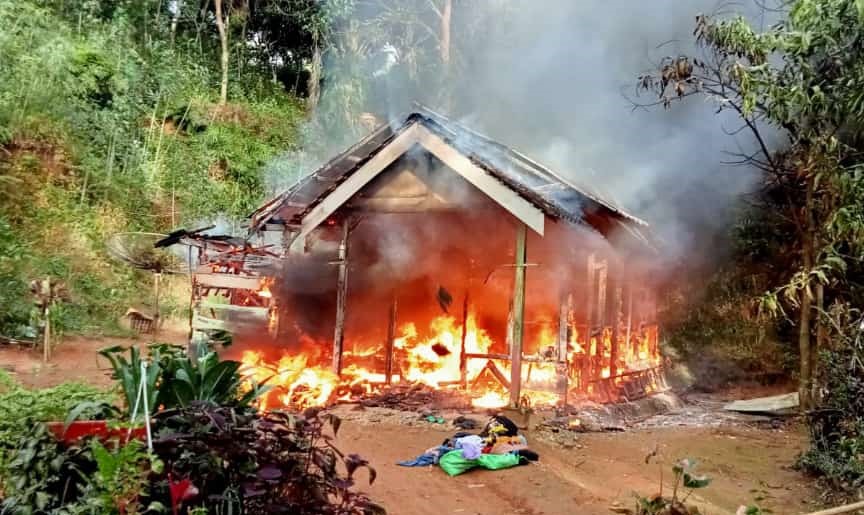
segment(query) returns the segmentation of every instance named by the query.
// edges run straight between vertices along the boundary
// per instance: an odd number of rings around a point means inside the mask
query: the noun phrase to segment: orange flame
[[[372,393],[385,383],[385,375],[372,363],[383,354],[383,344],[346,351],[342,357],[349,363],[343,368],[341,377],[334,373],[329,359],[318,355],[330,342],[317,342],[305,337],[300,346],[308,352],[286,354],[275,360],[266,360],[261,352],[245,351],[241,358],[243,369],[250,379],[270,385],[272,389],[260,403],[260,409],[283,407],[301,408],[330,403]],[[570,328],[565,356],[558,356],[564,349],[558,347],[557,321],[549,317],[540,320],[532,338],[523,348],[535,351],[525,353],[526,359],[522,368],[522,396],[527,397],[532,406],[555,405],[561,402],[559,391],[562,370],[569,370],[570,378],[581,378],[583,363],[597,363],[599,376],[607,379],[611,374],[612,331],[608,328],[599,336],[584,342],[575,327]],[[418,330],[417,323],[406,323],[401,326],[394,341],[394,369],[391,381],[425,385],[436,388],[459,384],[463,378],[460,366],[463,332],[461,323],[453,316],[442,315],[432,319],[424,330]],[[466,358],[465,379],[473,396],[472,405],[479,408],[499,408],[509,404],[509,392],[495,377],[510,378],[510,362],[497,358]],[[616,369],[620,373],[656,366],[660,361],[657,345],[657,331],[654,327],[632,335],[629,342],[620,334]],[[464,339],[466,353],[483,355],[492,352],[494,340],[478,323],[474,313],[468,314]],[[500,373],[481,381],[480,376],[491,361]],[[588,384],[577,383],[588,392],[594,388]],[[365,362],[369,369],[351,361]]]

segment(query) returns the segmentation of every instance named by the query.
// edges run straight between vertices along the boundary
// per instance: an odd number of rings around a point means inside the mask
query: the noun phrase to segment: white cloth
[[[465,459],[475,459],[480,456],[485,445],[483,440],[480,436],[472,435],[456,439],[455,443],[455,447],[462,450],[462,454]]]

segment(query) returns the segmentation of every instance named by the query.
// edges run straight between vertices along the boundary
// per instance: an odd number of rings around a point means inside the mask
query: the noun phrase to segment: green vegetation
[[[108,359],[114,371],[113,376],[123,393],[127,410],[133,410],[137,400],[142,379],[146,382],[147,405],[151,413],[159,409],[185,408],[190,405],[203,403],[224,406],[249,407],[266,389],[243,378],[240,373],[241,362],[219,359],[217,353],[209,349],[202,349],[202,354],[194,358],[186,355],[185,347],[165,344],[151,344],[148,349],[147,357],[143,358],[138,348],[133,346],[128,348],[117,346],[101,349],[100,354]],[[141,377],[142,364],[146,364],[146,376]],[[143,413],[143,404],[139,409],[139,413]]]
[[[368,468],[370,484],[377,473],[361,456],[343,454],[332,443],[342,420],[313,408],[298,416],[281,412],[260,414],[249,405],[259,390],[242,391],[237,362],[221,360],[213,353],[205,353],[193,365],[188,357],[160,346],[144,360],[148,370],[174,371],[166,380],[130,377],[132,364],[140,366],[143,358],[130,350],[130,361],[121,356],[124,349],[109,349],[120,389],[137,391],[136,382],[146,381],[153,386],[153,399],[174,399],[173,404],[158,404],[152,416],[153,450],[137,440],[123,441],[123,430],[104,437],[94,433],[73,441],[58,441],[43,422],[54,419],[72,419],[102,393],[91,390],[83,404],[72,405],[72,401],[81,401],[81,387],[72,384],[38,392],[41,404],[30,411],[17,407],[26,418],[1,412],[4,422],[15,419],[19,426],[2,434],[0,442],[8,453],[8,460],[0,462],[1,512],[17,515],[46,514],[226,513],[381,514],[385,511],[354,490],[356,471]],[[129,406],[107,423],[123,426],[130,418]],[[15,386],[4,396],[23,393]],[[332,436],[324,431],[332,427]]]
[[[666,57],[657,73],[639,78],[641,88],[655,93],[664,107],[693,95],[708,97],[722,109],[734,112],[759,145],[758,152],[742,156],[742,161],[763,171],[763,183],[753,216],[763,228],[741,254],[760,264],[766,272],[748,289],[763,291],[758,308],[762,315],[775,317],[777,326],[795,330],[785,339],[797,342],[796,356],[801,405],[811,418],[812,448],[802,459],[802,464],[851,492],[860,492],[864,483],[864,470],[861,466],[864,412],[861,405],[861,323],[859,309],[864,292],[860,281],[864,248],[864,162],[861,158],[864,138],[864,2],[845,0],[796,0],[782,4],[779,23],[760,31],[743,18],[698,17],[694,34],[705,55]],[[769,148],[763,135],[767,126],[786,137],[776,150]],[[734,267],[732,278],[745,276],[743,267]],[[722,318],[741,320],[730,313]]]
[[[4,372],[0,371],[0,490],[9,491],[10,486],[9,481],[16,477],[20,479],[23,467],[32,470],[24,475],[54,474],[51,470],[62,465],[46,458],[47,462],[40,466],[37,461],[22,460],[22,448],[30,449],[27,454],[39,455],[42,444],[37,442],[49,442],[51,449],[57,449],[56,441],[52,443],[44,429],[34,429],[35,424],[48,421],[63,422],[69,413],[79,407],[78,411],[81,415],[96,418],[104,412],[103,406],[117,401],[115,395],[92,386],[75,383],[66,383],[44,389],[28,389],[21,386]],[[22,491],[26,490],[34,496],[42,487],[31,489],[21,486]],[[34,442],[27,443],[22,441],[22,435],[31,435]],[[49,477],[41,477],[38,482],[50,481]]]
[[[109,259],[104,251],[104,240],[113,233],[125,231],[166,231],[182,225],[192,225],[219,217],[229,221],[245,216],[265,195],[265,165],[281,153],[295,148],[304,114],[302,103],[251,65],[237,72],[230,105],[218,105],[212,52],[194,33],[171,35],[171,21],[158,2],[41,2],[0,2],[0,73],[5,78],[0,84],[0,306],[0,335],[25,336],[32,325],[28,281],[48,276],[65,281],[73,298],[55,311],[53,323],[59,330],[92,332],[110,329],[131,302],[140,302],[140,283],[148,279]]]

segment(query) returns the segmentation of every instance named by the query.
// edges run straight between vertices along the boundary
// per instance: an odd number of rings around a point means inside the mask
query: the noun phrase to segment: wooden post
[[[518,407],[520,402],[521,394],[522,343],[524,330],[525,280],[526,246],[527,226],[520,222],[517,227],[515,261],[515,271],[513,297],[513,328],[511,356],[510,404],[514,407]]]
[[[160,318],[160,291],[161,273],[157,272],[154,275],[154,288],[155,304],[154,325],[155,323],[154,331],[154,335],[158,335],[159,333],[161,316]]]
[[[342,235],[338,251],[337,305],[336,318],[334,334],[333,349],[333,369],[336,374],[341,375],[344,334],[345,316],[347,296],[347,276],[348,272],[347,261],[348,241],[350,220],[347,218],[343,220]]]
[[[572,308],[572,295],[562,291],[560,297],[559,318],[558,323],[557,362],[556,367],[560,389],[559,394],[562,406],[567,406],[567,395],[569,387],[568,381],[569,377],[568,343],[569,339],[569,325],[570,315]]]
[[[50,345],[50,302],[49,300],[44,309],[44,327],[43,356],[43,360],[46,364],[49,361],[51,352]]]
[[[582,372],[580,376],[580,386],[583,391],[587,391],[587,385],[594,377],[594,351],[592,350],[591,341],[595,320],[596,274],[595,257],[592,252],[587,258],[587,292],[586,305],[587,313],[586,328],[584,337],[585,352],[584,352]]]
[[[395,292],[392,297],[389,313],[389,320],[386,346],[385,369],[385,382],[389,385],[392,381],[394,353],[394,344],[396,332],[397,314],[397,300]]]
[[[462,327],[460,351],[460,382],[463,388],[467,388],[467,359],[466,350],[467,326],[469,306],[469,291],[466,289],[463,300],[462,321]]]
[[[606,322],[611,326],[610,339],[610,377],[614,377],[618,374],[619,336],[619,331],[620,313],[618,289],[618,279],[617,274],[620,268],[610,260],[607,270],[607,279],[606,284],[607,288],[606,299],[607,312],[606,317]]]
[[[632,336],[632,319],[633,297],[633,291],[631,283],[631,278],[629,275],[624,278],[625,281],[622,294],[625,312],[624,316],[626,321],[625,334],[625,343],[630,359],[636,359],[634,352],[635,348],[631,340]]]

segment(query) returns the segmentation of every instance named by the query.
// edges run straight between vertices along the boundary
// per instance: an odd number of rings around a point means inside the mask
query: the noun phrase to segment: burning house
[[[654,299],[656,254],[651,244],[647,224],[592,191],[512,150],[433,112],[419,108],[398,126],[384,125],[252,213],[248,239],[242,240],[184,233],[175,239],[199,249],[197,273],[193,276],[194,332],[228,328],[235,336],[238,356],[258,380],[277,386],[266,402],[301,405],[318,404],[373,391],[387,384],[419,384],[468,392],[476,406],[572,403],[581,398],[608,401],[642,396],[663,386]]]

